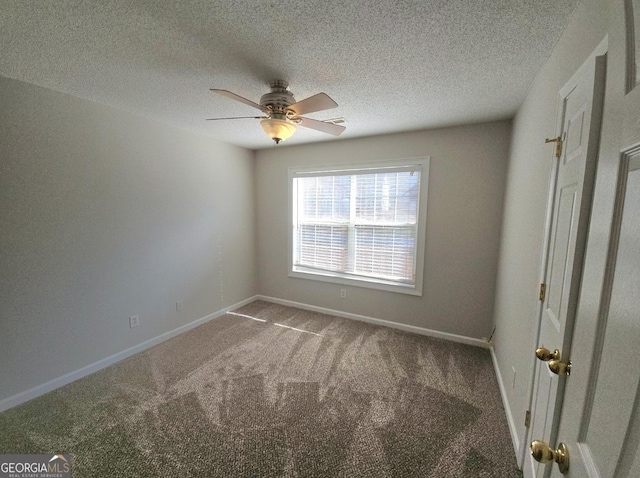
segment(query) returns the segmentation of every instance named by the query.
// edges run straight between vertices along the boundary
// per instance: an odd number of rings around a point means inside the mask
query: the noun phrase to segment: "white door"
[[[562,153],[555,161],[550,193],[549,226],[545,246],[546,262],[544,268],[544,280],[545,292],[540,294],[542,300],[538,346],[550,352],[536,366],[532,408],[532,424],[529,435],[532,439],[553,442],[555,438],[565,376],[552,372],[549,365],[554,368],[553,360],[564,362],[574,321],[579,294],[585,245],[588,228],[595,167],[599,144],[604,80],[606,71],[602,54],[606,47],[600,46],[560,91],[558,101],[558,137],[562,139]],[[547,468],[530,457],[524,462],[525,476],[541,478],[550,472]],[[555,357],[549,356],[557,350]]]
[[[551,448],[565,444],[569,454],[569,471],[563,476],[571,478],[629,478],[640,477],[640,332],[640,0],[610,0],[608,72],[601,145],[581,292],[571,349],[572,371],[566,382],[564,401],[557,436]],[[557,465],[550,464],[552,478],[563,477]]]

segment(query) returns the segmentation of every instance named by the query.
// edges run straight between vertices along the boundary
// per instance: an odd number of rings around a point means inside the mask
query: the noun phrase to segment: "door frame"
[[[550,143],[553,149],[551,153],[553,157],[548,186],[544,230],[540,260],[538,283],[542,284],[546,281],[548,259],[553,225],[553,212],[555,201],[555,193],[561,157],[555,157],[555,143]],[[536,390],[536,366],[538,361],[535,356],[534,352],[538,346],[542,322],[544,302],[539,300],[536,303],[528,372],[528,392],[527,409],[531,414]],[[556,101],[556,114],[555,137],[562,135],[564,120],[563,99],[569,84],[575,83],[575,78],[579,76],[584,65],[592,61],[596,61],[596,57],[606,55],[608,51],[608,34],[603,39],[576,70],[566,81],[563,87],[558,91]],[[517,455],[517,465],[522,470],[527,463],[527,454],[532,437],[532,422],[527,426],[523,423],[524,431]],[[573,323],[570,327],[565,329],[565,336],[563,340],[563,348],[569,353],[571,348],[566,346],[571,344],[573,333]],[[556,410],[552,429],[557,431],[561,410]],[[557,391],[559,398],[557,403],[564,398],[564,384],[560,383]],[[594,184],[597,171],[593,170]],[[585,237],[585,253],[588,233]],[[579,302],[579,296],[576,305],[577,309]],[[599,144],[597,153],[599,157]],[[582,259],[584,265],[584,253]]]

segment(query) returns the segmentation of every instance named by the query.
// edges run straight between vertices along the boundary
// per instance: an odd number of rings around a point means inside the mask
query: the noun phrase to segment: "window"
[[[290,168],[289,173],[291,230],[290,235],[290,276],[389,290],[422,296],[422,272],[426,215],[426,198],[429,158],[415,159],[397,160],[371,164],[318,168]]]

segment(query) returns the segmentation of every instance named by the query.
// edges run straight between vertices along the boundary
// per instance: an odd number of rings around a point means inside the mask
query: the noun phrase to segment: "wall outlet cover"
[[[129,319],[130,328],[134,328],[139,326],[139,316],[135,315],[136,316],[130,316]]]

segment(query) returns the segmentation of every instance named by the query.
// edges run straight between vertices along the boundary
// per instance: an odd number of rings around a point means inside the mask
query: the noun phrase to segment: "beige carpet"
[[[482,349],[264,302],[257,301],[110,367],[0,415],[0,453],[70,453],[74,455],[74,477],[450,477],[519,477],[489,352]]]

